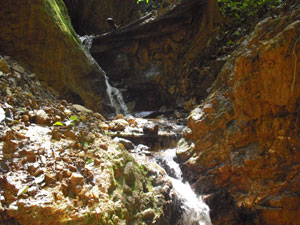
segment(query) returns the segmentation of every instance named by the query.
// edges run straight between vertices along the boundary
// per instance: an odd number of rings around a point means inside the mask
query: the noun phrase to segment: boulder
[[[0,11],[0,19],[1,23],[0,30],[0,51],[15,58],[26,68],[35,73],[40,80],[44,81],[58,91],[63,97],[75,102],[83,103],[89,108],[100,111],[104,110],[107,99],[106,95],[105,74],[97,64],[85,51],[77,35],[72,28],[66,8],[62,0],[49,0],[43,1],[39,0],[25,1],[20,0],[14,1],[10,1],[0,0],[0,4],[4,6]]]

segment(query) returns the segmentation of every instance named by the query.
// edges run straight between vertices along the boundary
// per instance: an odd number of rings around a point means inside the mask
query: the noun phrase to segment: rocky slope
[[[300,87],[299,76],[300,66],[299,62],[300,54],[300,10],[298,4],[288,13],[283,13],[279,16],[269,17],[258,23],[253,33],[241,40],[239,48],[234,52],[223,68],[212,88],[209,97],[202,102],[197,108],[192,111],[188,119],[188,127],[184,132],[184,139],[180,143],[186,146],[186,151],[178,152],[187,176],[197,190],[202,193],[212,194],[207,200],[212,209],[212,219],[214,224],[270,224],[274,225],[293,224],[300,224],[299,216],[300,210],[300,178],[299,174],[300,166],[299,112]]]
[[[48,0],[44,1],[40,0],[26,1],[21,0],[13,1],[0,0],[0,4],[4,6],[0,11],[0,51],[13,57],[36,74],[42,82],[43,85],[49,85],[59,92],[63,98],[84,104],[88,107],[99,111],[107,109],[106,87],[104,77],[104,73],[98,66],[86,53],[71,25],[66,8],[62,0]]]
[[[130,123],[132,128],[138,125],[134,118],[125,120],[120,117],[116,120],[111,122],[105,120],[103,116],[79,105],[70,104],[64,100],[58,100],[51,88],[46,89],[42,87],[34,74],[25,70],[8,56],[0,57],[0,189],[0,224],[107,224],[169,224],[170,216],[173,209],[170,200],[170,183],[165,178],[165,173],[156,166],[154,170],[137,162],[126,150],[121,142],[112,141],[106,133],[108,129],[115,130],[122,130]]]

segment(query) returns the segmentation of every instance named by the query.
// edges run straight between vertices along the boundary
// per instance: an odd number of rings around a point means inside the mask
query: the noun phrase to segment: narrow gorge
[[[8,1],[0,0],[0,65],[0,225],[106,224],[115,225],[213,225],[300,225],[300,135],[299,111],[300,87],[300,4],[294,0],[247,1],[159,0],[140,1],[96,0],[22,0]]]

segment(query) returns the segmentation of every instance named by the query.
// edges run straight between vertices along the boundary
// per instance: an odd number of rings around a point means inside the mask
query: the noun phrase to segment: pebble
[[[85,156],[85,152],[83,151],[82,151],[78,153],[78,156],[82,158],[86,157]]]
[[[99,125],[98,125],[101,130],[108,130],[109,129],[109,125],[103,122],[100,122]]]
[[[81,187],[84,183],[84,177],[80,174],[75,172],[73,173],[72,174],[70,178],[70,188],[73,188],[73,191],[76,187],[76,186],[80,185]]]
[[[122,119],[116,119],[118,120],[113,120],[109,125],[110,130],[116,131],[120,131],[125,130],[126,127],[130,125],[129,124],[126,120]]]
[[[100,144],[100,148],[104,150],[107,150],[108,148],[107,144]]]
[[[115,119],[124,119],[124,115],[122,114],[117,114],[115,117]]]
[[[44,110],[40,109],[41,110],[34,111],[34,121],[36,124],[43,125],[48,124],[50,121],[50,119],[48,115]]]
[[[119,143],[123,144],[124,147],[128,150],[134,149],[135,145],[129,140],[122,138],[117,137],[113,139],[115,141]]]
[[[96,118],[102,120],[103,121],[107,120],[102,116],[104,115],[100,115],[102,114],[95,112],[97,113],[93,113],[93,116],[96,117]]]
[[[84,123],[88,122],[87,121],[87,117],[85,115],[81,115],[80,118],[80,120]]]
[[[0,71],[1,71],[5,73],[9,73],[10,71],[7,61],[3,58],[1,58],[0,61]]]
[[[65,115],[70,116],[72,113],[72,111],[68,109],[65,109],[64,112]]]
[[[84,107],[84,106],[76,104],[73,104],[72,107],[78,111],[85,113],[93,113],[93,111]]]

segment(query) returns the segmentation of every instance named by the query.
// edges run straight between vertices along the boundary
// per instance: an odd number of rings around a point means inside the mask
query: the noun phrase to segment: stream
[[[128,139],[134,143],[135,147],[132,151],[132,155],[142,161],[155,163],[164,169],[173,187],[173,198],[178,209],[179,214],[176,223],[170,225],[212,225],[209,213],[209,207],[204,202],[201,196],[198,196],[192,189],[188,182],[183,182],[183,175],[179,165],[176,161],[176,144],[179,141],[181,132],[184,127],[167,120],[157,120],[137,119],[139,123],[143,125],[141,127],[151,126],[152,131],[150,133],[146,133],[144,128],[141,130],[127,130],[123,133],[111,134],[112,136]],[[105,77],[106,89],[111,104],[115,110],[115,114],[122,114],[126,116],[131,116],[126,105],[121,92],[117,88],[110,86],[109,79],[99,65],[99,69],[103,71]],[[84,46],[89,57],[94,61],[96,60],[91,55],[89,51],[92,45],[93,40],[93,36],[85,36],[80,38]],[[146,145],[143,144],[150,144],[150,148]],[[165,127],[169,127],[166,132]],[[142,116],[143,112],[140,113]],[[174,144],[174,139],[176,143]]]
[[[211,220],[209,214],[209,208],[204,202],[201,196],[198,196],[192,189],[188,182],[183,182],[182,172],[178,163],[175,162],[176,156],[176,148],[171,149],[163,150],[158,152],[158,153],[154,155],[154,160],[163,167],[166,171],[172,183],[173,188],[175,191],[176,197],[176,201],[179,202],[181,211],[179,212],[181,213],[180,224],[193,225],[212,225]]]

